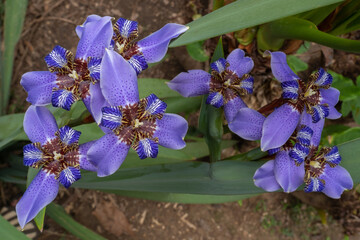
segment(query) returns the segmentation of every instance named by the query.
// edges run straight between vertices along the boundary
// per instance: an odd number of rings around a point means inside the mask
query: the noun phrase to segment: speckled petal
[[[100,83],[96,82],[98,83],[92,84],[90,86],[90,103],[91,113],[97,123],[100,124],[102,116],[102,108],[110,105],[106,99],[105,98],[101,90]]]
[[[301,115],[300,120],[300,125],[304,125],[312,129],[313,133],[313,134],[310,141],[310,145],[314,146],[318,146],[320,142],[321,138],[322,131],[324,126],[325,119],[321,119],[319,122],[315,123],[312,122],[312,116],[304,111]]]
[[[230,70],[236,73],[240,78],[245,74],[249,73],[252,69],[254,65],[254,64],[253,60],[249,57],[245,57],[245,54],[243,50],[239,49],[236,49],[232,51],[226,59],[229,64],[228,70]]]
[[[232,99],[224,105],[224,111],[226,120],[229,122],[233,121],[234,117],[235,117],[239,110],[245,107],[247,107],[245,103],[244,103],[240,97],[235,97],[237,98]]]
[[[335,166],[337,167],[332,168],[328,165],[327,164],[324,170],[324,174],[320,177],[325,180],[325,187],[323,191],[327,196],[337,199],[340,198],[344,190],[349,190],[353,188],[353,181],[350,175],[346,169],[340,166]]]
[[[97,175],[100,177],[104,177],[112,174],[117,171],[125,159],[128,153],[130,146],[120,141],[118,137],[112,133],[107,134],[95,142],[90,148],[87,155],[90,162],[97,167]]]
[[[183,25],[173,23],[169,23],[159,30],[153,33],[147,37],[139,41],[138,45],[145,58],[148,63],[152,63],[160,61],[166,54],[169,43],[172,39],[177,37],[188,29],[188,27]]]
[[[137,75],[135,71],[132,67],[122,56],[115,52],[110,50],[106,50],[101,66],[101,79],[100,84],[102,92],[105,98],[110,104],[112,106],[123,106],[136,103],[139,101],[139,96],[137,82]]]
[[[108,48],[113,35],[113,29],[111,19],[108,15],[97,20],[95,20],[96,17],[93,18],[94,21],[87,21],[83,28],[80,40],[77,47],[76,58],[85,60],[89,57],[96,57],[101,58],[105,52],[105,48]]]
[[[32,72],[28,72],[23,75],[21,79],[20,83],[29,95],[26,100],[32,104],[37,106],[46,105],[51,103],[52,89],[57,86],[56,83],[56,74],[48,71],[36,71]]]
[[[271,192],[279,190],[281,187],[276,180],[274,173],[274,160],[269,160],[271,161],[268,161],[264,164],[258,169],[256,171],[253,178],[254,180],[254,184],[258,187],[262,188],[266,191]]]
[[[16,211],[18,218],[19,223],[22,229],[23,229],[25,225],[33,219],[43,208],[54,200],[57,195],[59,187],[59,183],[55,178],[53,174],[48,174],[43,171],[39,171],[39,172],[33,180],[20,200],[16,206]]]
[[[281,146],[287,141],[294,131],[299,122],[300,117],[300,113],[289,104],[284,104],[278,108],[265,119],[263,126],[261,142],[261,147],[262,151],[266,151],[270,149],[276,148]]]
[[[253,141],[255,140],[259,140],[261,137],[263,124],[265,119],[265,117],[261,114],[255,110],[248,108],[243,108],[238,111],[232,122],[228,123],[229,129],[236,134],[242,138]]]
[[[156,121],[157,126],[153,137],[158,139],[158,143],[163,146],[168,148],[175,149],[180,149],[184,148],[186,144],[184,138],[187,132],[188,128],[188,124],[186,120],[182,117],[176,114],[164,114],[163,118]]]
[[[285,192],[292,192],[296,190],[303,182],[304,176],[305,175],[304,164],[299,165],[301,166],[296,166],[294,161],[289,157],[288,151],[281,151],[276,155],[275,159],[274,170],[275,177],[280,186],[282,187]]]
[[[54,117],[48,109],[44,107],[39,106],[35,107],[36,106],[30,106],[26,112],[24,118],[24,122],[23,124],[25,132],[29,138],[33,143],[38,142],[43,144],[55,137],[55,133],[58,129],[56,121]]]
[[[202,95],[209,93],[209,85],[211,77],[212,76],[208,73],[202,70],[190,70],[187,72],[183,72],[179,74],[173,79],[169,82],[168,81],[168,86],[173,90],[179,92],[182,96],[186,97],[190,97]]]
[[[90,148],[96,141],[92,141],[80,145],[79,148],[79,160],[80,168],[86,170],[90,171],[94,171],[94,173],[97,169],[87,158],[87,153]]]
[[[287,63],[286,57],[285,53],[281,52],[273,52],[267,51],[266,50],[265,55],[271,55],[271,66],[272,72],[276,79],[281,82],[290,81],[299,79],[299,78],[290,68]]]

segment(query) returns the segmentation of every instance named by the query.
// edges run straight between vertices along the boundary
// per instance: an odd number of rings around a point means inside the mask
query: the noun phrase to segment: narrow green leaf
[[[0,233],[1,239],[12,240],[31,240],[28,237],[17,229],[7,221],[0,215]]]
[[[186,47],[187,51],[190,56],[197,61],[202,62],[204,62],[208,60],[209,58],[209,56],[207,55],[203,45],[204,43],[204,41],[198,41],[200,42],[196,42],[186,45]]]
[[[348,129],[341,133],[334,135],[332,144],[337,145],[347,142],[351,140],[357,139],[360,138],[360,127],[356,127]]]
[[[347,2],[342,5],[344,5],[336,15],[336,17],[333,22],[332,24],[334,29],[341,25],[349,19],[355,14],[359,12],[358,11],[360,8],[360,1],[355,0],[351,0],[349,1],[345,1]]]
[[[2,66],[1,68],[3,71],[0,84],[1,88],[0,105],[0,115],[4,113],[7,106],[10,94],[10,87],[13,69],[14,53],[15,46],[19,39],[23,26],[27,5],[27,0],[12,0],[10,1],[5,1],[5,7],[4,30],[4,46],[3,61],[1,61]]]
[[[258,25],[307,11],[340,2],[342,0],[319,0],[315,1],[311,0],[305,0],[301,1],[295,0],[269,0],[265,1],[261,0],[237,0],[192,22],[187,25],[191,28],[182,35],[169,46],[175,47],[210,38],[231,32]]]
[[[170,97],[172,98],[168,98],[164,99],[164,101],[167,105],[166,112],[169,113],[188,113],[196,111],[200,108],[202,99],[201,97],[192,97],[188,98],[180,97]]]
[[[62,227],[72,234],[80,239],[87,240],[106,240],[106,239],[89,229],[75,221],[72,217],[67,214],[61,206],[54,203],[52,203],[48,205],[47,210],[47,215],[48,215],[56,222]]]
[[[308,20],[312,22],[316,25],[320,24],[323,20],[341,4],[341,2],[333,4],[323,7],[319,8],[297,15],[297,17]]]
[[[340,35],[354,31],[360,29],[360,10],[358,10],[355,14],[335,28],[331,31],[330,30],[329,34],[337,35]]]
[[[164,79],[148,78],[139,78],[138,81],[138,85],[140,98],[143,98],[148,96],[153,93],[158,97],[161,98],[176,97],[180,97],[181,95],[175,91],[169,88],[166,83],[168,82],[168,81]]]
[[[360,139],[356,139],[349,142],[343,143],[345,144],[338,145],[339,151],[342,158],[342,160],[340,164],[340,166],[344,167],[350,174],[352,177],[354,182],[354,186],[355,186],[360,183],[360,175],[359,171],[360,167],[360,163],[359,159],[360,153]]]

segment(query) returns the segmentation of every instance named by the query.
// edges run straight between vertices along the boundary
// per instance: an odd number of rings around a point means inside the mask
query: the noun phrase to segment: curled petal
[[[228,124],[230,130],[235,133],[239,136],[247,140],[258,140],[261,138],[262,130],[263,125],[265,118],[263,115],[256,111],[252,109],[248,108],[241,108],[233,119],[233,121]]]
[[[133,67],[136,72],[137,75],[141,73],[144,70],[148,68],[148,65],[143,55],[134,55],[128,60],[129,64]]]
[[[75,95],[70,91],[64,90],[56,90],[52,92],[52,97],[51,101],[53,106],[56,107],[62,108],[69,111],[70,110],[72,105],[77,99]]]
[[[308,126],[303,126],[298,132],[296,137],[296,141],[300,143],[305,146],[309,146],[311,142],[311,139],[313,134],[313,130]]]
[[[28,96],[26,100],[32,104],[37,106],[46,105],[51,103],[52,89],[57,86],[56,83],[56,74],[48,71],[36,71],[34,72],[28,72],[23,75],[21,79],[20,83],[27,92]]]
[[[100,70],[101,62],[102,58],[90,57],[88,59],[88,69],[90,73],[90,76],[93,82],[99,81],[100,79]]]
[[[330,106],[334,106],[338,103],[340,94],[340,92],[338,89],[331,87],[328,89],[320,89],[320,103],[323,104],[325,103],[329,105]]]
[[[86,170],[90,171],[94,171],[94,173],[97,169],[87,158],[87,153],[90,148],[96,141],[92,141],[80,145],[79,148],[79,160],[80,168]]]
[[[69,188],[73,183],[81,178],[81,174],[79,169],[72,167],[67,167],[67,168],[63,170],[60,174],[58,179],[59,181],[65,188]]]
[[[262,151],[266,151],[274,148],[281,147],[287,141],[294,131],[299,121],[300,117],[300,113],[294,108],[288,104],[284,104],[276,109],[265,119],[262,131],[261,146]]]
[[[111,19],[108,15],[99,19],[95,17],[90,20],[92,21],[87,21],[83,28],[80,40],[77,47],[76,58],[79,59],[85,59],[85,60],[89,57],[94,57],[101,58],[105,52],[105,48],[107,48],[110,46],[110,42],[112,38],[113,33],[113,29]]]
[[[70,145],[74,143],[78,142],[79,138],[81,134],[81,132],[73,129],[68,126],[64,126],[58,130],[59,138],[60,136],[61,141],[67,145]]]
[[[317,73],[315,73],[317,77],[314,84],[320,87],[326,87],[331,85],[333,79],[331,75],[324,70],[325,69],[320,68]]]
[[[262,188],[266,191],[271,192],[275,191],[281,188],[281,187],[276,180],[274,173],[274,160],[269,160],[271,161],[268,161],[264,164],[258,169],[256,171],[253,178],[254,180],[254,184],[258,187]]]
[[[125,159],[128,153],[130,146],[120,141],[118,137],[112,133],[105,135],[93,144],[88,151],[88,159],[93,165],[97,167],[97,175],[100,177],[104,177],[113,174],[121,165]]]
[[[40,170],[27,189],[23,196],[17,204],[16,207],[16,211],[21,228],[23,229],[25,225],[35,217],[43,208],[54,200],[57,195],[59,187],[59,182],[55,179],[55,175],[46,173],[44,171]]]
[[[172,39],[177,37],[188,29],[188,27],[183,25],[172,23],[168,23],[164,27],[138,42],[138,45],[145,58],[148,63],[152,63],[160,61],[166,54],[169,43]]]
[[[324,187],[325,187],[325,183],[323,179],[315,178],[316,177],[312,177],[306,182],[306,186],[304,187],[304,191],[307,192],[319,192],[323,191]]]
[[[73,55],[72,54],[70,51],[60,46],[55,46],[53,50],[45,57],[45,61],[48,67],[51,72],[56,72],[65,67],[68,65],[69,60],[72,60]]]
[[[220,75],[226,68],[226,63],[227,63],[225,59],[223,58],[221,58],[217,60],[210,64],[210,66],[212,70],[218,72]]]
[[[180,149],[184,148],[186,144],[184,138],[187,132],[188,128],[188,124],[186,120],[180,116],[176,114],[164,114],[163,119],[157,119],[156,123],[157,127],[153,137],[158,139],[158,143],[162,146],[173,149]]]
[[[240,79],[244,74],[245,74],[249,73],[252,69],[254,65],[254,64],[253,60],[249,57],[245,57],[245,54],[243,50],[239,49],[236,49],[232,51],[226,59],[229,64],[228,70],[230,70],[236,73]]]
[[[122,117],[122,113],[120,108],[118,107],[112,106],[114,107],[106,107],[102,108],[102,113],[101,126],[114,130],[120,126],[121,125]]]
[[[23,161],[25,166],[33,166],[44,158],[42,152],[37,144],[32,143],[24,146],[23,151],[24,157]]]
[[[246,74],[244,78],[241,81],[239,85],[241,90],[242,89],[243,89],[245,93],[250,94],[254,93],[253,92],[254,77],[253,79],[253,77],[247,74]]]
[[[337,165],[341,162],[341,157],[338,150],[337,146],[333,146],[328,153],[324,155],[325,160],[329,165],[333,167]]]
[[[208,96],[206,100],[206,104],[209,104],[217,108],[219,108],[224,105],[224,100],[223,95],[219,92],[211,92]]]
[[[303,146],[302,144],[298,143],[296,143],[294,147],[290,150],[289,155],[296,163],[298,165],[302,164],[309,153],[310,151],[308,146]]]
[[[147,114],[154,115],[162,116],[165,112],[167,105],[167,104],[159,99],[155,94],[152,94],[145,98],[146,104],[145,110]]]
[[[110,105],[106,99],[105,98],[101,90],[100,83],[98,82],[94,84],[91,84],[90,87],[90,96],[88,96],[89,100],[85,101],[84,102],[85,105],[91,113],[97,123],[100,124],[101,119],[102,115],[102,108]],[[88,104],[85,102],[90,102],[90,110]]]
[[[313,107],[312,106],[311,112],[312,110],[312,117],[313,123],[316,123],[322,119],[324,119],[329,116],[329,106],[327,105],[317,105]]]
[[[294,161],[289,157],[289,155],[288,151],[281,151],[276,155],[275,159],[274,170],[275,177],[280,186],[282,187],[285,192],[292,192],[296,190],[303,182],[304,176],[305,175],[304,164],[299,165],[301,166],[296,166]]]
[[[79,38],[81,38],[83,32],[86,24],[91,22],[98,21],[102,18],[101,17],[97,15],[91,15],[87,17],[85,21],[82,25],[78,25],[75,30],[77,35],[78,35]]]
[[[277,153],[281,150],[281,147],[278,148],[270,149],[267,151],[269,155],[273,155]]]
[[[323,175],[321,177],[324,179],[325,183],[325,187],[323,191],[327,196],[337,199],[340,198],[344,190],[349,190],[353,188],[353,181],[350,175],[346,169],[340,166],[337,166],[333,168],[328,165],[326,165]]]
[[[177,75],[174,79],[169,82],[168,83],[169,88],[178,92],[183,96],[186,97],[190,97],[202,95],[209,93],[209,85],[211,77],[212,76],[208,73],[202,70],[190,70],[187,72],[183,72]]]
[[[240,97],[235,97],[237,98],[232,99],[225,104],[224,107],[224,111],[226,120],[229,122],[233,121],[234,117],[235,117],[239,110],[245,107],[247,107],[245,103],[244,103]]]
[[[122,38],[127,39],[132,39],[136,37],[138,33],[138,23],[135,21],[128,20],[123,18],[119,18],[115,24],[114,29],[115,27],[116,31]]]
[[[299,78],[290,68],[287,63],[285,53],[281,52],[273,52],[267,51],[266,50],[265,55],[271,55],[271,66],[272,72],[276,79],[281,82],[289,81],[293,81],[299,79]]]
[[[137,82],[137,76],[135,71],[132,67],[122,56],[115,52],[110,50],[106,50],[101,66],[101,78],[100,84],[102,92],[106,100],[113,106],[123,106],[136,103],[139,101],[139,96]]]
[[[155,158],[157,157],[158,153],[158,144],[154,141],[150,139],[146,138],[139,141],[139,142],[135,148],[140,159],[144,159],[148,157]]]
[[[298,98],[298,91],[299,85],[297,81],[286,81],[281,83],[281,86],[283,90],[282,97],[285,99],[294,99],[294,100]]]
[[[321,134],[324,126],[325,119],[322,119],[317,122],[318,123],[313,123],[311,115],[307,113],[304,111],[301,115],[300,121],[300,125],[304,125],[312,129],[313,133],[310,141],[310,145],[314,146],[318,146],[320,142],[321,138]]]
[[[35,143],[39,142],[43,144],[49,141],[55,137],[55,133],[58,129],[56,121],[54,117],[48,109],[44,107],[40,107],[30,106],[26,112],[24,118],[24,122],[23,124],[25,132],[31,141]]]

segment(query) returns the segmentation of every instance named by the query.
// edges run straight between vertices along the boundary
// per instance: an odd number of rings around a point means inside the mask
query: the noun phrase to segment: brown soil
[[[72,189],[68,190],[62,189],[57,200],[75,220],[109,239],[214,239],[219,240],[242,239],[344,239],[345,233],[353,235],[349,239],[359,239],[359,196],[356,191],[346,193],[344,200],[330,201],[323,197],[315,204],[313,194],[292,194],[278,193],[264,194],[238,202],[206,205],[162,203],[119,196],[95,191]],[[153,0],[144,1],[138,0],[127,1],[123,0],[84,0],[76,1],[54,0],[30,0],[22,36],[17,48],[9,112],[24,112],[29,105],[25,100],[26,94],[18,83],[22,74],[29,71],[47,70],[43,59],[57,44],[75,52],[78,39],[74,30],[75,26],[82,23],[87,15],[94,14],[128,18],[139,22],[140,37],[146,36],[169,22],[174,22],[184,24],[191,21],[195,6],[198,13],[205,15],[208,11],[208,0],[185,1]],[[164,61],[142,73],[141,77],[152,77],[170,79],[182,71],[197,68],[206,68],[207,65],[193,60],[187,55],[184,47],[170,50],[168,56]],[[338,72],[353,77],[359,72],[359,56],[338,51],[331,51],[315,46],[315,52],[302,56],[308,62],[326,64]],[[273,81],[269,67],[258,67],[252,73],[256,80],[254,95],[247,98],[247,103],[254,108],[262,107],[279,96],[279,84]],[[40,239],[44,240],[57,239],[76,239],[47,216],[46,223]],[[20,198],[20,191],[12,184],[1,184],[2,205],[14,205],[16,200]],[[268,65],[268,61],[262,59],[255,51],[250,54],[256,58],[257,64],[264,63]],[[328,209],[325,213],[315,207]],[[241,146],[242,151],[250,146]],[[312,65],[310,71],[317,65]]]

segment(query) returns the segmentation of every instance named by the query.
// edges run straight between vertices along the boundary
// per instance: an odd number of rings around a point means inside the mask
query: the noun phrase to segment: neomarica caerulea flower
[[[100,82],[103,94],[110,105],[103,108],[102,113],[101,126],[111,129],[111,131],[95,142],[88,152],[88,158],[97,168],[98,176],[106,176],[115,172],[120,166],[126,157],[130,147],[136,150],[141,159],[148,157],[156,158],[158,151],[158,144],[168,148],[179,149],[185,147],[185,143],[183,139],[185,137],[188,127],[186,120],[180,116],[175,114],[165,114],[166,104],[160,100],[153,94],[143,99],[139,99],[137,80],[137,74],[130,64],[120,55],[114,51],[110,50],[106,50],[101,67],[102,82]]]
[[[291,70],[286,61],[286,55],[281,52],[267,52],[271,57],[271,66],[273,74],[278,81],[280,81],[283,89],[282,98],[284,104],[274,110],[266,119],[263,126],[261,141],[261,149],[264,151],[282,146],[286,143],[300,122],[309,127],[314,131],[319,128],[322,129],[325,118],[332,119],[337,119],[342,115],[333,107],[338,103],[340,93],[337,89],[330,87],[333,77],[322,69],[316,72],[309,77],[308,81],[303,81]]]
[[[253,77],[248,74],[252,69],[254,64],[251,58],[245,56],[244,50],[236,49],[230,53],[226,60],[221,58],[211,64],[211,74],[201,70],[191,70],[181,73],[167,84],[170,88],[178,92],[185,97],[190,97],[209,94],[206,103],[212,105],[217,108],[224,106],[224,113],[230,129],[232,131],[241,137],[248,140],[255,140],[260,139],[262,126],[265,117],[255,110],[247,108],[246,104],[242,101],[241,96],[253,93]]]
[[[102,96],[99,83],[100,77],[100,69],[101,59],[106,48],[110,47],[113,32],[112,28],[111,17],[100,17],[95,20],[86,22],[83,27],[83,32],[78,44],[75,56],[69,51],[57,45],[45,58],[49,71],[37,71],[25,73],[22,77],[21,84],[28,93],[27,101],[36,106],[46,105],[52,103],[53,106],[69,110],[75,101],[82,99],[90,112],[92,113],[101,111],[100,107],[102,106],[105,100]]]
[[[21,229],[38,214],[40,210],[53,201],[57,195],[60,183],[67,188],[81,177],[80,173],[80,169],[96,171],[96,167],[91,164],[87,159],[86,155],[88,150],[93,143],[91,142],[79,145],[78,140],[81,133],[67,126],[58,129],[56,121],[52,114],[47,108],[40,106],[30,106],[25,114],[24,121],[24,130],[32,143],[24,146],[24,165],[41,169],[39,171],[16,206],[16,211]]]
[[[138,74],[147,68],[149,63],[154,63],[160,61],[165,56],[170,41],[186,31],[188,27],[183,25],[172,23],[166,24],[164,27],[145,38],[137,42],[138,34],[138,22],[129,20],[120,17],[113,26],[113,34],[110,48],[114,50],[125,58],[135,70],[137,74]],[[98,20],[100,17],[96,15],[93,15],[88,18],[84,24],[86,27],[86,23]],[[81,38],[84,27],[79,25],[76,29],[77,34]]]
[[[254,175],[254,181],[255,185],[269,192],[275,191],[281,188],[286,192],[292,192],[298,189],[305,182],[304,192],[322,192],[332,198],[339,198],[344,190],[353,188],[353,182],[348,172],[343,168],[337,165],[341,162],[341,157],[336,146],[331,148],[323,148],[318,151],[318,146],[321,134],[321,130],[316,132],[304,125],[300,125],[287,142],[279,148],[269,150],[269,155],[276,154],[275,159],[267,162],[258,169]]]

